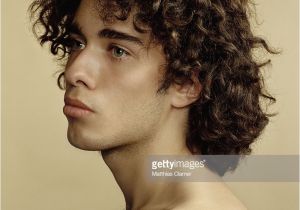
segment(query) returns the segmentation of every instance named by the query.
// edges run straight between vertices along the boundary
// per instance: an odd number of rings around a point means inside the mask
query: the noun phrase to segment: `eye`
[[[124,58],[122,57],[126,56],[130,54],[125,50],[117,46],[111,46],[112,56],[116,58]]]
[[[68,52],[71,52],[84,49],[85,48],[85,44],[79,40],[75,39],[71,37],[70,37],[66,39],[63,44],[67,49]]]

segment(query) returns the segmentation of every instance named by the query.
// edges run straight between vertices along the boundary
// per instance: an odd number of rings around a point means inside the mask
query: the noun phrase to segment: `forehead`
[[[136,30],[133,23],[133,17],[135,13],[134,11],[130,13],[127,19],[123,21],[115,19],[111,21],[107,21],[103,19],[100,13],[102,9],[108,10],[108,8],[101,8],[99,1],[95,0],[81,0],[80,4],[75,14],[73,22],[77,23],[86,36],[92,35],[90,36],[95,35],[98,31],[104,28],[117,29],[117,30],[125,33],[130,34],[139,38],[145,43],[149,43],[150,39],[150,32],[141,33]]]

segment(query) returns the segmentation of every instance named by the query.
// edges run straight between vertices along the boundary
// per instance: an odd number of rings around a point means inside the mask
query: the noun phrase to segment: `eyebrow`
[[[142,41],[138,38],[134,36],[127,34],[126,33],[117,31],[113,29],[109,29],[107,28],[98,32],[98,36],[101,38],[115,39],[119,40],[123,40],[127,41],[132,42],[139,45],[144,45]]]
[[[123,32],[118,31],[113,29],[105,28],[104,28],[97,33],[98,37],[102,38],[113,39],[128,41],[134,43],[138,45],[144,46],[144,44],[142,40],[136,37]],[[71,33],[79,35],[83,37],[85,37],[80,26],[77,22],[73,22],[68,28],[69,33]]]
[[[72,22],[74,23],[71,23],[67,29],[70,35],[71,34],[75,34],[79,35],[83,37],[85,37],[83,33],[81,28],[77,22]]]

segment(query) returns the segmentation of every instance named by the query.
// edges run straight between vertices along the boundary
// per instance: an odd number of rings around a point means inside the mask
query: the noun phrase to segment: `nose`
[[[68,61],[65,69],[64,76],[67,88],[69,86],[77,87],[82,86],[89,89],[95,89],[96,85],[96,78],[97,80],[96,74],[99,63],[93,55],[87,51],[83,50],[75,55],[71,55]]]

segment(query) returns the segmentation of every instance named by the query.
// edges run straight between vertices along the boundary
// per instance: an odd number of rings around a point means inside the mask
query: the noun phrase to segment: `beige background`
[[[97,152],[87,152],[75,149],[68,142],[66,138],[66,130],[67,122],[62,113],[63,101],[63,92],[58,90],[54,73],[58,68],[46,49],[41,49],[31,34],[26,11],[29,1],[11,0],[3,0],[2,5],[2,120],[2,210],[119,210],[124,209],[123,197],[110,172]],[[298,0],[257,0],[258,22],[263,23],[256,29],[257,33],[268,39],[272,45],[283,49],[283,55],[273,57],[273,68],[266,68],[268,79],[266,84],[279,101],[271,110],[279,111],[279,115],[272,120],[258,144],[255,145],[255,154],[298,154],[298,45]],[[298,184],[294,183],[229,183],[231,188],[250,210],[293,210],[298,209]]]

